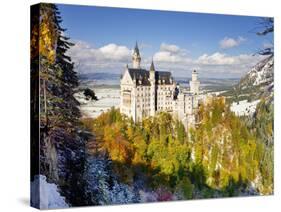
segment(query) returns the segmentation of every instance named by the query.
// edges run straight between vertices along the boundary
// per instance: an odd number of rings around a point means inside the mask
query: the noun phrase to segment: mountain
[[[255,132],[256,138],[267,146],[267,152],[271,158],[273,150],[274,130],[273,124],[274,122],[274,56],[272,55],[261,61],[254,66],[240,81],[234,88],[234,94],[231,100],[236,101],[246,99],[250,102],[259,101],[252,116],[244,119],[250,129]]]
[[[240,94],[244,95],[248,93],[249,94],[251,98],[259,98],[263,97],[270,96],[271,93],[273,93],[274,85],[274,59],[273,54],[255,65],[240,81],[236,87],[238,90]]]
[[[82,73],[80,74],[79,75],[79,79],[82,80],[115,80],[119,81],[120,79],[121,74],[120,76],[120,74],[112,73]]]
[[[229,98],[230,102],[237,101],[245,100],[252,101],[273,96],[274,84],[274,57],[275,56],[271,55],[258,63],[248,71],[244,77],[242,77],[240,81],[229,91],[223,94]]]

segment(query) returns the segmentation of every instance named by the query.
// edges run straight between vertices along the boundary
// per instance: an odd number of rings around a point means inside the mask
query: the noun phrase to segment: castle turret
[[[197,81],[198,79],[198,74],[196,70],[193,70],[192,75],[192,81]]]
[[[136,43],[132,57],[133,68],[138,68],[139,70],[140,66],[141,58],[139,51],[138,45],[137,42]]]
[[[155,75],[155,68],[153,60],[152,60],[150,68],[150,72],[153,72]]]
[[[156,97],[156,89],[155,82],[156,84],[155,73],[155,69],[154,65],[153,60],[152,60],[149,72],[149,80],[151,85],[150,90],[150,115],[153,116],[155,115],[156,107],[156,101],[155,103]]]
[[[200,82],[198,80],[198,74],[196,70],[193,70],[192,73],[192,80],[189,82],[190,86],[190,91],[191,93],[197,95],[195,94],[199,94],[199,90]]]

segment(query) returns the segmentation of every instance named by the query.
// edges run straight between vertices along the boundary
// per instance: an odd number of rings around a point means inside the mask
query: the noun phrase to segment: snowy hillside
[[[247,73],[245,77],[242,78],[239,84],[239,85],[242,90],[247,89],[249,88],[247,87],[258,86],[269,87],[270,90],[272,85],[273,87],[274,68],[274,57],[272,56],[269,57],[263,60],[257,64]]]
[[[248,72],[249,77],[252,79],[253,83],[253,85],[258,85],[266,83],[269,83],[273,81],[273,64],[274,62],[273,57],[270,57],[266,59],[257,64],[252,70]]]
[[[271,96],[273,96],[274,86],[274,57],[273,55],[264,59],[258,63],[247,72],[244,77],[242,77],[238,84],[237,84],[230,90],[222,94],[227,97],[230,102],[238,102],[243,100],[247,100],[250,102]]]

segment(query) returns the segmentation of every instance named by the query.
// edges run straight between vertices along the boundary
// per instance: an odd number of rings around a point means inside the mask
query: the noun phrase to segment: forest
[[[31,141],[31,176],[32,192],[31,205],[42,208],[51,208],[77,206],[133,203],[208,198],[273,194],[273,114],[273,105],[266,97],[260,102],[253,118],[237,117],[230,111],[229,106],[223,97],[214,98],[207,104],[200,105],[198,115],[199,121],[195,128],[185,129],[182,123],[174,118],[168,113],[163,112],[137,123],[120,113],[118,109],[113,108],[94,119],[88,118],[82,118],[79,109],[79,103],[73,96],[79,85],[78,78],[71,57],[67,55],[67,51],[74,45],[64,33],[66,29],[61,28],[62,19],[56,4],[40,4],[31,7],[31,28],[30,32],[31,42],[31,121],[33,137]],[[49,195],[46,202],[38,199],[38,179],[42,179]],[[88,96],[92,98],[93,94],[88,92]]]
[[[217,98],[207,105],[201,105],[199,113],[201,122],[197,127],[186,132],[181,122],[174,120],[169,113],[161,113],[154,117],[148,118],[137,124],[123,115],[117,110],[113,108],[96,119],[84,119],[83,124],[95,135],[95,139],[89,143],[88,149],[91,154],[110,159],[110,165],[107,169],[114,174],[117,179],[128,186],[141,190],[150,196],[154,194],[157,201],[166,200],[191,199],[204,198],[238,196],[265,194],[270,194],[273,190],[273,173],[272,154],[270,147],[258,139],[259,135],[252,132],[251,128],[230,111],[223,98]],[[267,133],[271,134],[270,129]]]

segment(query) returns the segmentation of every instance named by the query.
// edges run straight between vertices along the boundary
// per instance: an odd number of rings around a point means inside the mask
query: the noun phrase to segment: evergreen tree
[[[39,16],[38,31],[32,30],[34,36],[38,34],[38,42],[31,42],[31,49],[35,49],[32,58],[38,58],[38,66],[32,64],[32,70],[38,73],[38,78],[33,80],[39,80],[40,110],[40,174],[46,175],[48,180],[54,182],[59,185],[63,194],[71,205],[76,206],[84,204],[84,185],[81,179],[83,171],[85,152],[85,143],[86,137],[81,130],[79,121],[80,113],[78,108],[79,104],[73,96],[74,90],[78,85],[78,79],[72,62],[70,57],[66,55],[68,49],[73,45],[64,34],[65,29],[60,28],[61,18],[57,6],[53,4],[39,4]],[[32,46],[38,44],[39,47],[36,55],[36,47]]]
[[[110,177],[110,161],[100,155],[90,156],[90,154],[87,158],[86,166],[85,167],[83,180],[86,182],[85,191],[87,201],[87,205],[100,205],[109,204],[110,202],[110,183],[109,185]]]

